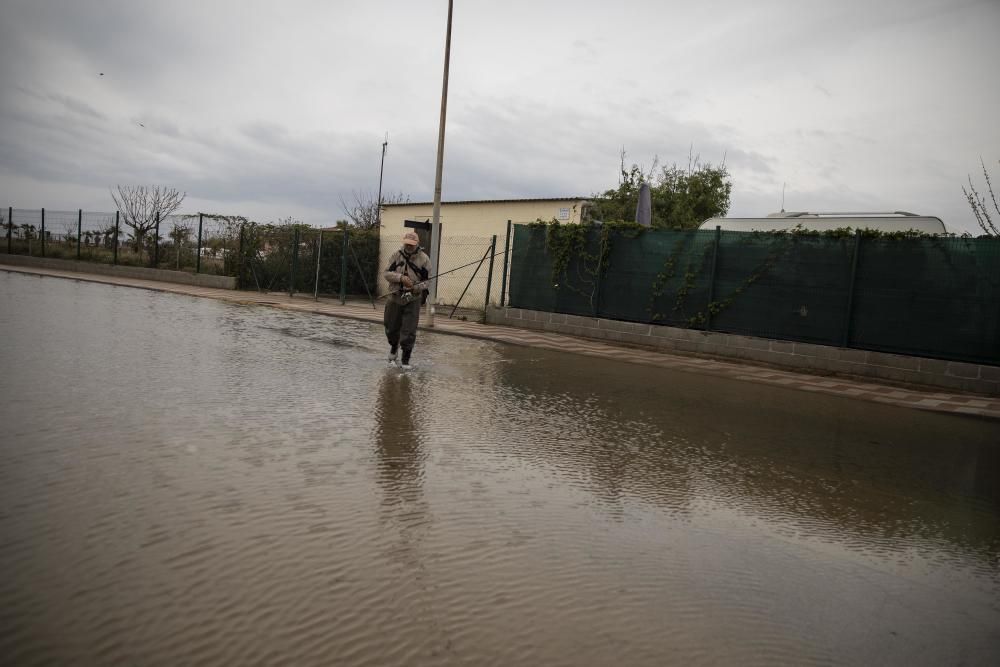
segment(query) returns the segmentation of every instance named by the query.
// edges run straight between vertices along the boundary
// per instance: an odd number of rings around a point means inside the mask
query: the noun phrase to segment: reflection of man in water
[[[421,487],[424,453],[421,446],[423,436],[420,427],[420,417],[414,402],[411,376],[390,373],[382,378],[376,403],[374,441],[379,461],[379,483],[384,486],[386,504],[418,500],[421,496]]]
[[[392,290],[388,298],[384,313],[385,332],[390,346],[389,363],[395,366],[398,349],[402,349],[401,365],[405,368],[409,368],[412,350],[415,342],[419,316],[431,264],[428,255],[420,249],[417,235],[413,232],[408,232],[404,235],[402,247],[393,254],[383,275]]]

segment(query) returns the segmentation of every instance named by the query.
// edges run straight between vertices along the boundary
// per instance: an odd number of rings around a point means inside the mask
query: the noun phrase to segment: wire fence
[[[0,212],[0,229],[6,233],[6,239],[0,239],[0,252],[40,257],[211,274],[237,277],[238,287],[266,292],[308,293],[317,296],[365,296],[372,299],[387,292],[387,285],[381,277],[380,266],[398,246],[398,241],[381,239],[378,231],[339,227],[321,230],[299,223],[256,223],[241,217],[200,214],[178,214],[163,217],[150,226],[131,225],[118,213],[13,209]],[[494,271],[498,249],[493,238],[454,236],[441,239],[438,290],[438,305],[483,311],[488,299],[496,303],[501,287],[500,270]]]
[[[579,228],[561,243],[542,225],[516,225],[511,256],[510,305],[528,309],[673,326],[980,363],[1000,363],[1000,238],[958,238],[909,235],[721,232]]]
[[[375,298],[376,282],[375,277],[378,258],[378,234],[377,230],[337,229],[320,230],[302,225],[264,225],[248,224],[244,231],[244,249],[241,282],[244,287],[264,291],[314,294],[314,296],[360,295]]]
[[[43,209],[9,209],[0,213],[0,252],[33,256],[129,266],[141,266],[222,275],[235,275],[235,263],[225,261],[237,254],[241,218],[195,214],[166,216],[147,230],[131,225],[118,213],[74,211],[55,211]]]
[[[571,245],[556,246],[545,225],[514,225],[509,249],[505,238],[456,235],[440,239],[436,306],[481,312],[491,303],[531,309],[957,360],[1000,365],[1000,239],[903,236],[648,230],[566,226]],[[363,295],[374,300],[390,291],[381,274],[400,241],[375,231],[341,227],[321,230],[298,223],[261,224],[239,217],[198,214],[167,216],[150,230],[126,225],[118,213],[8,209],[0,211],[0,252],[43,257],[234,276],[239,288],[327,296]]]
[[[480,237],[464,236],[442,237],[438,271],[442,276],[438,279],[437,292],[437,300],[439,305],[465,308],[475,310],[485,310],[488,292],[492,297],[499,297],[499,280],[496,269],[500,264],[493,255],[495,251],[493,239]],[[492,275],[492,286],[488,281]]]
[[[438,272],[436,305],[444,308],[444,312],[450,315],[462,311],[484,311],[488,302],[498,304],[501,287],[501,270],[503,259],[502,239],[498,240],[494,237],[470,236],[443,236],[439,245],[440,253]],[[380,257],[378,283],[379,295],[386,294],[391,288],[382,276],[392,254],[401,248],[401,244],[396,236],[382,237],[379,251]],[[431,255],[435,249],[425,249]]]

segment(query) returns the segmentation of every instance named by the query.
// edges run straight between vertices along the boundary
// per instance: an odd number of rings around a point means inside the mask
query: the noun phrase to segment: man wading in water
[[[426,282],[429,276],[430,262],[428,255],[419,248],[417,235],[413,232],[407,232],[403,237],[403,246],[391,256],[389,265],[383,274],[391,289],[384,312],[384,323],[386,335],[390,346],[389,365],[396,366],[398,349],[402,349],[401,365],[405,370],[410,368],[410,358],[415,341],[421,307],[427,288]]]

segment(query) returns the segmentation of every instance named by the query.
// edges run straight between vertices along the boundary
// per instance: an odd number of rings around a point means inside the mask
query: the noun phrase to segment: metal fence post
[[[116,211],[115,222],[114,244],[113,257],[113,264],[117,265],[119,245],[120,231],[120,211]]]
[[[717,268],[717,264],[721,235],[721,226],[716,226],[710,278],[708,299],[705,329],[711,330],[712,312],[711,308],[714,301],[715,287]]]
[[[316,270],[314,288],[314,300],[318,300],[318,291],[320,275],[322,244],[323,231],[321,228],[318,234],[316,256]]]
[[[45,210],[43,207],[41,210],[41,255],[44,259],[45,255]]]
[[[292,297],[294,293],[295,283],[295,274],[297,266],[299,239],[299,229],[296,227],[293,234],[293,244],[291,261],[290,266],[289,289],[289,297]]]
[[[345,221],[343,228],[342,262],[341,267],[341,290],[340,288],[341,305],[346,305],[347,268],[347,258],[349,239],[349,229]]]
[[[236,282],[237,289],[242,289],[244,268],[244,262],[245,258],[244,253],[244,225],[240,224],[240,230],[238,248],[238,256]]]
[[[201,258],[202,250],[202,240],[203,218],[203,214],[199,212],[199,223],[197,243],[196,266],[196,273],[200,273]]]
[[[844,316],[842,347],[847,348],[849,345],[851,329],[854,294],[857,270],[861,245],[861,229],[857,229],[855,233],[855,238],[851,268],[848,288],[847,303]]]
[[[82,224],[82,209],[78,209],[78,224],[77,243],[76,256],[77,260],[81,260],[81,246]]]
[[[8,210],[7,229],[7,238],[8,254],[12,254],[12,233],[13,225],[12,210],[12,206],[9,206]]]
[[[501,292],[499,306],[502,308],[505,304],[508,270],[509,255],[512,229],[512,224],[511,219],[507,221],[506,237],[504,251],[504,260],[502,269],[501,288]]]
[[[154,267],[158,267],[159,261],[159,237],[160,217],[160,213],[157,211],[155,220],[154,243],[153,263]]]
[[[497,236],[493,234],[491,244],[489,265],[488,269],[485,302],[485,312],[488,312],[490,305],[490,298],[494,264],[494,259],[496,252],[496,246]]]

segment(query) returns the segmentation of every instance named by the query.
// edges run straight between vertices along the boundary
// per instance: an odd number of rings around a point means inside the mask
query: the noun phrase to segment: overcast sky
[[[686,164],[691,145],[704,162],[726,162],[734,182],[731,216],[760,216],[780,209],[783,184],[786,210],[907,210],[941,217],[954,231],[979,231],[960,190],[970,172],[981,185],[981,155],[1000,186],[1000,0],[902,0],[754,2],[455,0],[443,190],[444,200],[588,195],[616,186],[622,146],[628,163]],[[265,221],[291,216],[316,225],[344,218],[341,202],[357,190],[377,190],[382,139],[389,133],[383,189],[426,202],[433,194],[447,0],[123,1],[1,0],[0,13],[0,205],[24,208],[113,210],[108,188],[117,184],[162,184],[188,192],[183,210],[238,214]]]

